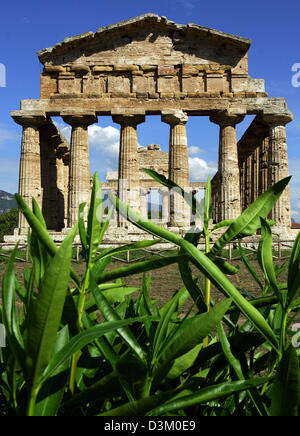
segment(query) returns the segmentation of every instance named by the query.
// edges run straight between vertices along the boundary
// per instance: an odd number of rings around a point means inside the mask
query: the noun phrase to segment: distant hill
[[[6,213],[10,210],[14,208],[18,208],[16,201],[13,195],[4,191],[0,190],[0,214],[2,214]]]

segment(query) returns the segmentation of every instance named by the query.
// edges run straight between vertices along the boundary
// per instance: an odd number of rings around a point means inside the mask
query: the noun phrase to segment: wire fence
[[[144,249],[140,249],[137,251],[127,251],[120,256],[112,256],[113,261],[128,264],[130,264],[145,260],[154,255],[161,257],[168,257],[169,253],[177,250],[177,247],[171,244],[166,243],[161,244],[161,248]],[[276,260],[285,260],[289,258],[291,250],[294,240],[275,240],[273,243],[273,258]],[[226,249],[222,250],[221,257],[226,260],[233,261],[240,260],[241,256],[238,249],[238,243],[234,241],[227,244]],[[242,246],[246,257],[257,255],[258,245],[258,241],[243,241]],[[18,248],[20,253],[24,253],[24,257],[16,257],[17,262],[30,263],[30,258],[27,244],[20,244]],[[12,247],[11,243],[0,243],[0,262],[2,258],[9,258]],[[80,262],[83,260],[82,253],[82,246],[78,242],[73,245],[73,261]],[[205,250],[204,244],[199,244],[199,249]],[[113,248],[117,246],[116,244],[112,244]],[[101,252],[101,248],[100,246],[99,255]]]

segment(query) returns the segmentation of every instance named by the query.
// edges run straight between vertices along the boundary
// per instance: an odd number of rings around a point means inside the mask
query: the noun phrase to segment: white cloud
[[[18,192],[19,169],[19,163],[17,159],[12,160],[5,158],[0,158],[0,169],[1,167],[0,176],[0,189],[7,192],[14,194],[14,193]]]
[[[14,131],[12,130],[10,130],[5,127],[0,126],[0,145],[4,145],[5,143],[13,141],[17,141],[20,139],[20,135]]]
[[[93,147],[97,150],[101,151],[106,159],[107,159],[107,163],[111,166],[116,166],[119,153],[119,148],[120,134],[119,130],[112,126],[102,127],[96,125],[92,125],[89,129],[89,140],[91,147]]]
[[[91,125],[88,130],[90,147],[96,151],[102,154],[104,160],[102,163],[102,167],[106,167],[108,169],[116,169],[118,165],[119,145],[120,137],[120,133],[118,129],[112,126],[103,127],[96,125]],[[62,123],[55,123],[65,137],[70,143],[71,137],[71,127],[67,126]]]
[[[203,154],[205,151],[199,147],[197,146],[190,146],[188,149],[189,156],[198,156],[199,154]]]
[[[189,159],[190,177],[192,181],[206,181],[206,180],[209,175],[212,176],[217,172],[217,167],[215,163],[213,162],[206,162],[205,160],[198,157],[194,157],[192,158],[190,157]]]

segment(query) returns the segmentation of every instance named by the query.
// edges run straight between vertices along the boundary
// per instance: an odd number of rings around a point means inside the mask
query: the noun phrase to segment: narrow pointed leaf
[[[271,416],[298,416],[300,403],[300,375],[299,360],[295,349],[291,345],[290,348],[285,352],[277,373],[271,394],[272,403],[271,406]]]
[[[265,219],[268,215],[275,204],[290,181],[291,177],[287,177],[277,183],[264,193],[242,213],[228,229],[219,239],[214,245],[211,251],[213,257],[217,255],[228,243],[234,239],[252,235],[261,227],[260,219],[261,217]]]
[[[28,356],[27,360],[29,372],[32,380],[32,389],[36,389],[39,384],[41,376],[49,362],[51,357],[51,353],[56,340],[56,336],[61,320],[62,314],[70,277],[70,268],[72,253],[72,243],[78,228],[74,228],[63,242],[57,253],[50,262],[41,285],[37,299],[31,313],[28,328]]]

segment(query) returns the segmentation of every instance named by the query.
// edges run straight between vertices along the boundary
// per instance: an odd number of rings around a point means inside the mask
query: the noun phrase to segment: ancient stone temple
[[[66,39],[52,47],[39,51],[38,56],[43,68],[41,75],[41,94],[39,100],[22,100],[20,110],[10,113],[14,120],[23,127],[21,151],[19,191],[29,205],[33,196],[42,208],[49,230],[63,232],[77,222],[79,203],[90,201],[91,177],[89,163],[88,127],[97,122],[100,117],[110,116],[121,128],[118,174],[111,177],[104,186],[141,213],[146,214],[148,189],[161,188],[164,224],[177,229],[189,227],[191,214],[182,198],[156,185],[141,170],[142,166],[155,169],[189,191],[203,188],[202,184],[194,185],[189,180],[187,124],[190,117],[205,116],[219,126],[219,158],[218,171],[213,181],[214,220],[221,220],[234,218],[273,183],[288,175],[288,164],[285,125],[293,119],[284,98],[270,98],[265,91],[264,80],[251,78],[248,73],[248,52],[251,44],[250,40],[193,24],[180,25],[154,14],[147,14],[136,18]],[[147,122],[147,115],[156,115],[170,127],[169,154],[154,147],[142,150],[138,150],[138,126]],[[291,225],[289,192],[287,188],[271,214],[279,232],[287,233]],[[50,118],[58,116],[72,128],[71,144],[67,142]],[[257,115],[239,143],[236,134],[236,126],[248,115]],[[27,224],[21,216],[17,234],[27,234]],[[116,226],[126,228],[129,224],[120,216]]]

